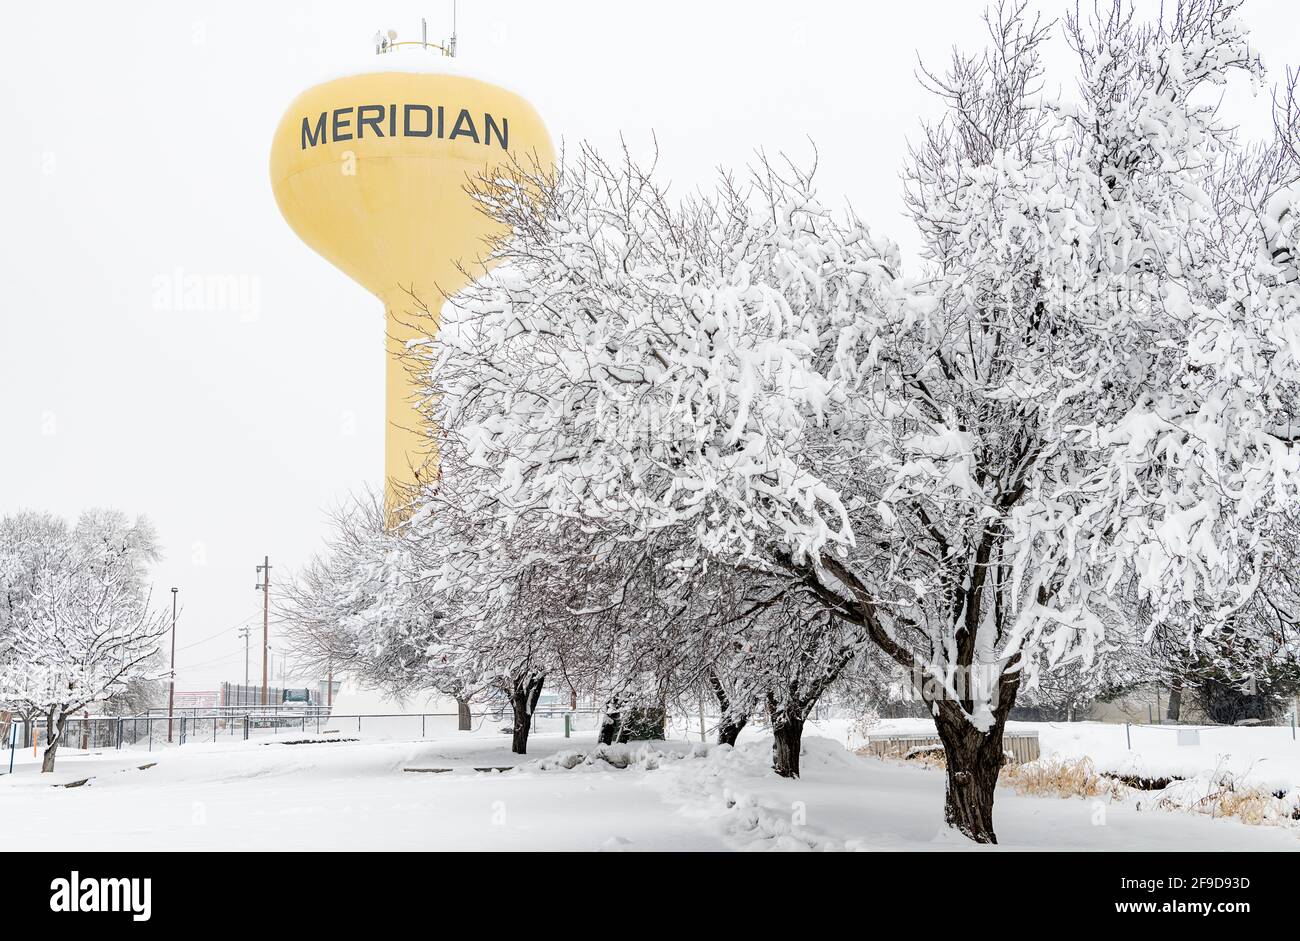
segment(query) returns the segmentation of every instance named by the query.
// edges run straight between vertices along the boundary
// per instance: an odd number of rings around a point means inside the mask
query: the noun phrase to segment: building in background
[[[273,706],[286,705],[324,705],[327,701],[326,681],[322,680],[317,683],[300,687],[268,686],[266,705]],[[263,704],[262,689],[261,685],[251,685],[228,683],[222,682],[218,697],[218,701],[212,704],[223,707],[257,707]],[[335,693],[339,688],[339,682],[335,680]]]
[[[220,690],[183,691],[177,690],[174,696],[174,709],[213,708],[222,704],[222,694]]]

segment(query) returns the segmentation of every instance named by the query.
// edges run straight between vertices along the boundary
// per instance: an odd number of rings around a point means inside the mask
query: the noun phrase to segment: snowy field
[[[593,750],[592,738],[537,734],[526,757],[511,756],[505,736],[487,731],[431,741],[370,740],[313,744],[217,742],[151,753],[62,754],[55,774],[41,776],[30,752],[21,756],[15,775],[0,777],[0,828],[6,850],[528,850],[933,849],[986,851],[942,827],[943,775],[936,771],[856,756],[831,737],[806,737],[801,780],[780,780],[768,770],[770,740],[754,732],[734,750],[677,742],[615,748],[610,761],[579,761]],[[1300,828],[1262,826],[1090,800],[1028,797],[1002,788],[995,813],[1002,849],[1161,850],[1300,850]],[[1092,724],[1073,724],[1044,733],[1044,749],[1063,751],[1093,737]],[[847,725],[829,722],[818,731],[843,738]],[[1152,746],[1142,760],[1163,760],[1164,748]],[[408,773],[410,767],[454,769],[446,773]],[[1095,736],[1120,734],[1124,727],[1100,726]],[[78,788],[55,787],[83,778],[90,780]],[[507,773],[473,770],[511,765]]]

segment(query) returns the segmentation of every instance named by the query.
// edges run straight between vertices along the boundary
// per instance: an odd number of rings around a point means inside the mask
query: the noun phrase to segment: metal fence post
[[[423,714],[421,714],[422,726],[422,730],[421,735],[423,739],[426,734],[426,716]]]
[[[243,718],[243,739],[247,742],[249,735],[249,716],[246,714]]]
[[[1131,742],[1130,727],[1130,723],[1126,722],[1125,724],[1126,734],[1126,740],[1127,748],[1131,751]]]

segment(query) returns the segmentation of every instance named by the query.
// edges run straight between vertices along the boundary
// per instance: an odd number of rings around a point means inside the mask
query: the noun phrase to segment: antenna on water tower
[[[451,57],[456,56],[457,38],[457,3],[453,0],[453,30],[449,39],[445,39],[441,42],[429,43],[427,19],[421,18],[421,40],[417,43],[413,41],[405,42],[398,42],[395,30],[388,30],[386,34],[377,31],[374,38],[376,54],[388,53],[398,46],[409,46],[420,45],[425,51],[431,47],[441,52],[444,56]]]

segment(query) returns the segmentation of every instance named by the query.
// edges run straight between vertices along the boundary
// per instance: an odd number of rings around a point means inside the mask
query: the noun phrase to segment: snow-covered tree
[[[732,674],[762,703],[773,738],[773,771],[782,776],[799,777],[799,759],[804,726],[815,705],[853,662],[861,656],[867,639],[860,627],[825,609],[807,603],[796,596],[787,595],[745,621],[739,634],[740,648],[729,666]]]
[[[345,673],[359,685],[381,689],[400,699],[435,690],[466,704],[474,685],[445,647],[451,614],[446,599],[433,591],[424,574],[423,550],[404,527],[393,526],[380,498],[369,495],[335,511],[326,549],[286,582],[276,605],[277,619],[298,663],[319,674]]]
[[[869,642],[864,632],[830,612],[798,581],[748,566],[729,567],[714,562],[695,578],[697,596],[687,610],[686,634],[692,638],[702,660],[704,680],[721,710],[717,741],[732,745],[752,715],[763,714],[773,735],[773,771],[783,776],[798,777],[800,748],[805,722],[825,693],[865,656]]]
[[[277,610],[300,660],[321,669],[330,667],[400,696],[433,688],[467,702],[470,697],[506,699],[513,714],[513,749],[525,753],[534,710],[547,677],[576,697],[580,691],[619,705],[613,724],[635,709],[663,706],[672,672],[669,666],[682,648],[670,632],[672,612],[662,606],[668,594],[651,584],[661,578],[646,547],[634,546],[636,558],[573,529],[558,531],[521,524],[508,534],[480,525],[472,495],[459,491],[455,454],[445,454],[441,477],[420,494],[409,516],[398,522],[375,499],[340,512],[325,554],[314,560],[287,588]],[[642,596],[660,601],[643,605]]]
[[[0,583],[0,700],[18,704],[20,711],[44,716],[48,728],[42,771],[51,771],[68,717],[85,706],[124,692],[133,680],[150,678],[150,665],[170,624],[163,612],[152,612],[146,578],[148,565],[157,559],[158,551],[153,529],[143,517],[132,522],[118,511],[98,510],[85,512],[73,528],[46,514],[22,513],[0,520]]]
[[[505,531],[537,513],[630,542],[674,530],[684,566],[713,557],[793,578],[824,613],[858,630],[920,681],[947,753],[946,821],[976,841],[996,842],[991,813],[1006,717],[1026,676],[1070,662],[1093,663],[1109,631],[1149,632],[1188,613],[1212,631],[1251,597],[1269,549],[1273,509],[1293,501],[1300,462],[1290,430],[1297,368],[1295,172],[1280,156],[1266,184],[1228,183],[1240,213],[1254,212],[1257,225],[1227,227],[1220,175],[1241,148],[1217,116],[1212,91],[1234,74],[1263,75],[1232,1],[1188,0],[1154,23],[1140,23],[1120,4],[1065,27],[1078,61],[1079,93],[1069,99],[1044,96],[1041,51],[1050,31],[1009,5],[988,14],[990,47],[926,77],[947,108],[914,148],[906,173],[908,204],[925,246],[919,271],[905,274],[898,249],[851,216],[838,218],[816,202],[811,174],[761,161],[750,187],[725,177],[716,194],[671,205],[651,169],[610,165],[587,149],[552,178],[522,173],[483,182],[478,196],[511,233],[494,249],[499,268],[446,308],[429,381],[439,424],[483,472],[484,509]]]
[[[443,472],[439,481],[422,495],[419,510],[404,526],[421,547],[425,576],[455,612],[446,647],[483,688],[492,688],[509,700],[514,717],[514,751],[524,753],[534,708],[547,679],[576,696],[586,692],[605,704],[609,714],[601,735],[609,740],[627,732],[631,723],[656,714],[661,728],[667,701],[692,680],[681,671],[690,648],[677,623],[685,604],[675,599],[678,580],[658,563],[654,545],[624,543],[572,524],[558,524],[544,514],[523,514],[509,529],[495,525],[495,516],[481,498],[486,491],[469,488],[481,475],[465,467],[454,447],[442,448]]]

